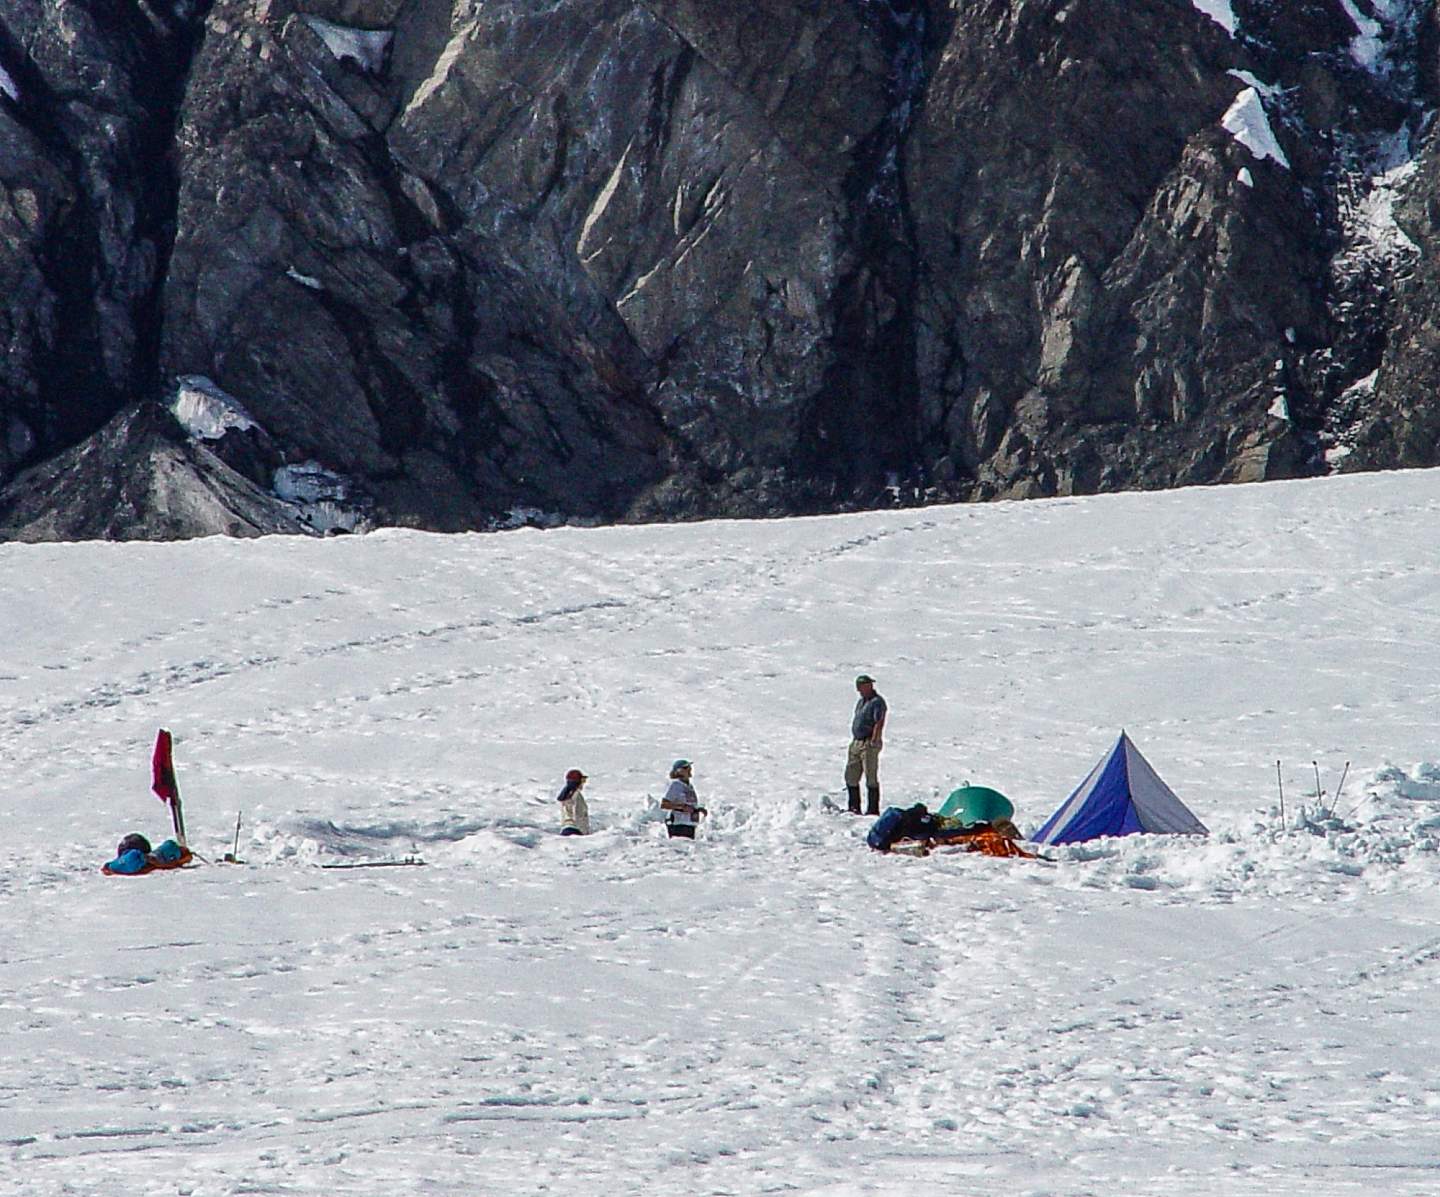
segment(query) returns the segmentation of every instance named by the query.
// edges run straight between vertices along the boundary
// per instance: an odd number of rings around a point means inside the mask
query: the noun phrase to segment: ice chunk
[[[186,375],[178,377],[176,391],[170,405],[172,412],[192,438],[210,440],[219,439],[232,429],[244,430],[256,426],[254,421],[238,401],[204,375]]]
[[[273,475],[272,488],[277,497],[293,504],[299,509],[300,518],[317,531],[323,533],[339,531],[350,532],[362,530],[366,527],[364,514],[356,503],[347,480],[313,461],[300,464],[281,466]]]
[[[347,486],[342,478],[312,460],[302,464],[282,466],[274,472],[273,488],[277,496],[287,501],[303,503],[325,500],[344,500],[347,496]]]

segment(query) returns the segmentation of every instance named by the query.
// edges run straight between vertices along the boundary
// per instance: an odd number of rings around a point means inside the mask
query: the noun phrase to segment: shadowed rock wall
[[[176,535],[303,526],[275,492],[276,470],[311,462],[363,497],[365,521],[462,530],[533,517],[616,519],[819,511],[890,502],[1038,495],[1264,478],[1437,460],[1433,281],[1433,8],[1416,0],[1238,0],[1207,15],[1188,0],[223,0],[207,3],[13,0],[0,25],[0,535]],[[247,498],[233,521],[208,499],[185,519],[113,515],[58,462],[92,438],[85,459],[120,476],[152,473],[163,456],[175,487]],[[181,378],[201,378],[259,429],[174,458],[152,451]]]

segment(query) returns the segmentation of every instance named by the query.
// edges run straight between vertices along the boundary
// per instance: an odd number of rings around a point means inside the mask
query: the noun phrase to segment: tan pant
[[[858,785],[863,774],[868,788],[878,788],[878,765],[881,748],[869,740],[852,740],[848,749],[844,779],[847,786]]]

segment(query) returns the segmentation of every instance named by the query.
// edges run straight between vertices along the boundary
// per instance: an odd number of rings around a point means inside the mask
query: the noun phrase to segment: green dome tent
[[[992,823],[999,819],[1011,819],[1014,814],[1014,807],[1010,800],[998,791],[988,787],[967,784],[953,791],[937,813],[943,817],[957,819],[967,826],[976,823]]]

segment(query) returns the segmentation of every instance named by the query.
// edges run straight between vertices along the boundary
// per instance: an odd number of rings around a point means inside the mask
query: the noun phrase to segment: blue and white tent
[[[1121,836],[1139,833],[1208,834],[1208,830],[1162,780],[1123,730],[1115,745],[1032,839],[1037,843],[1054,844],[1081,842],[1107,836]]]

